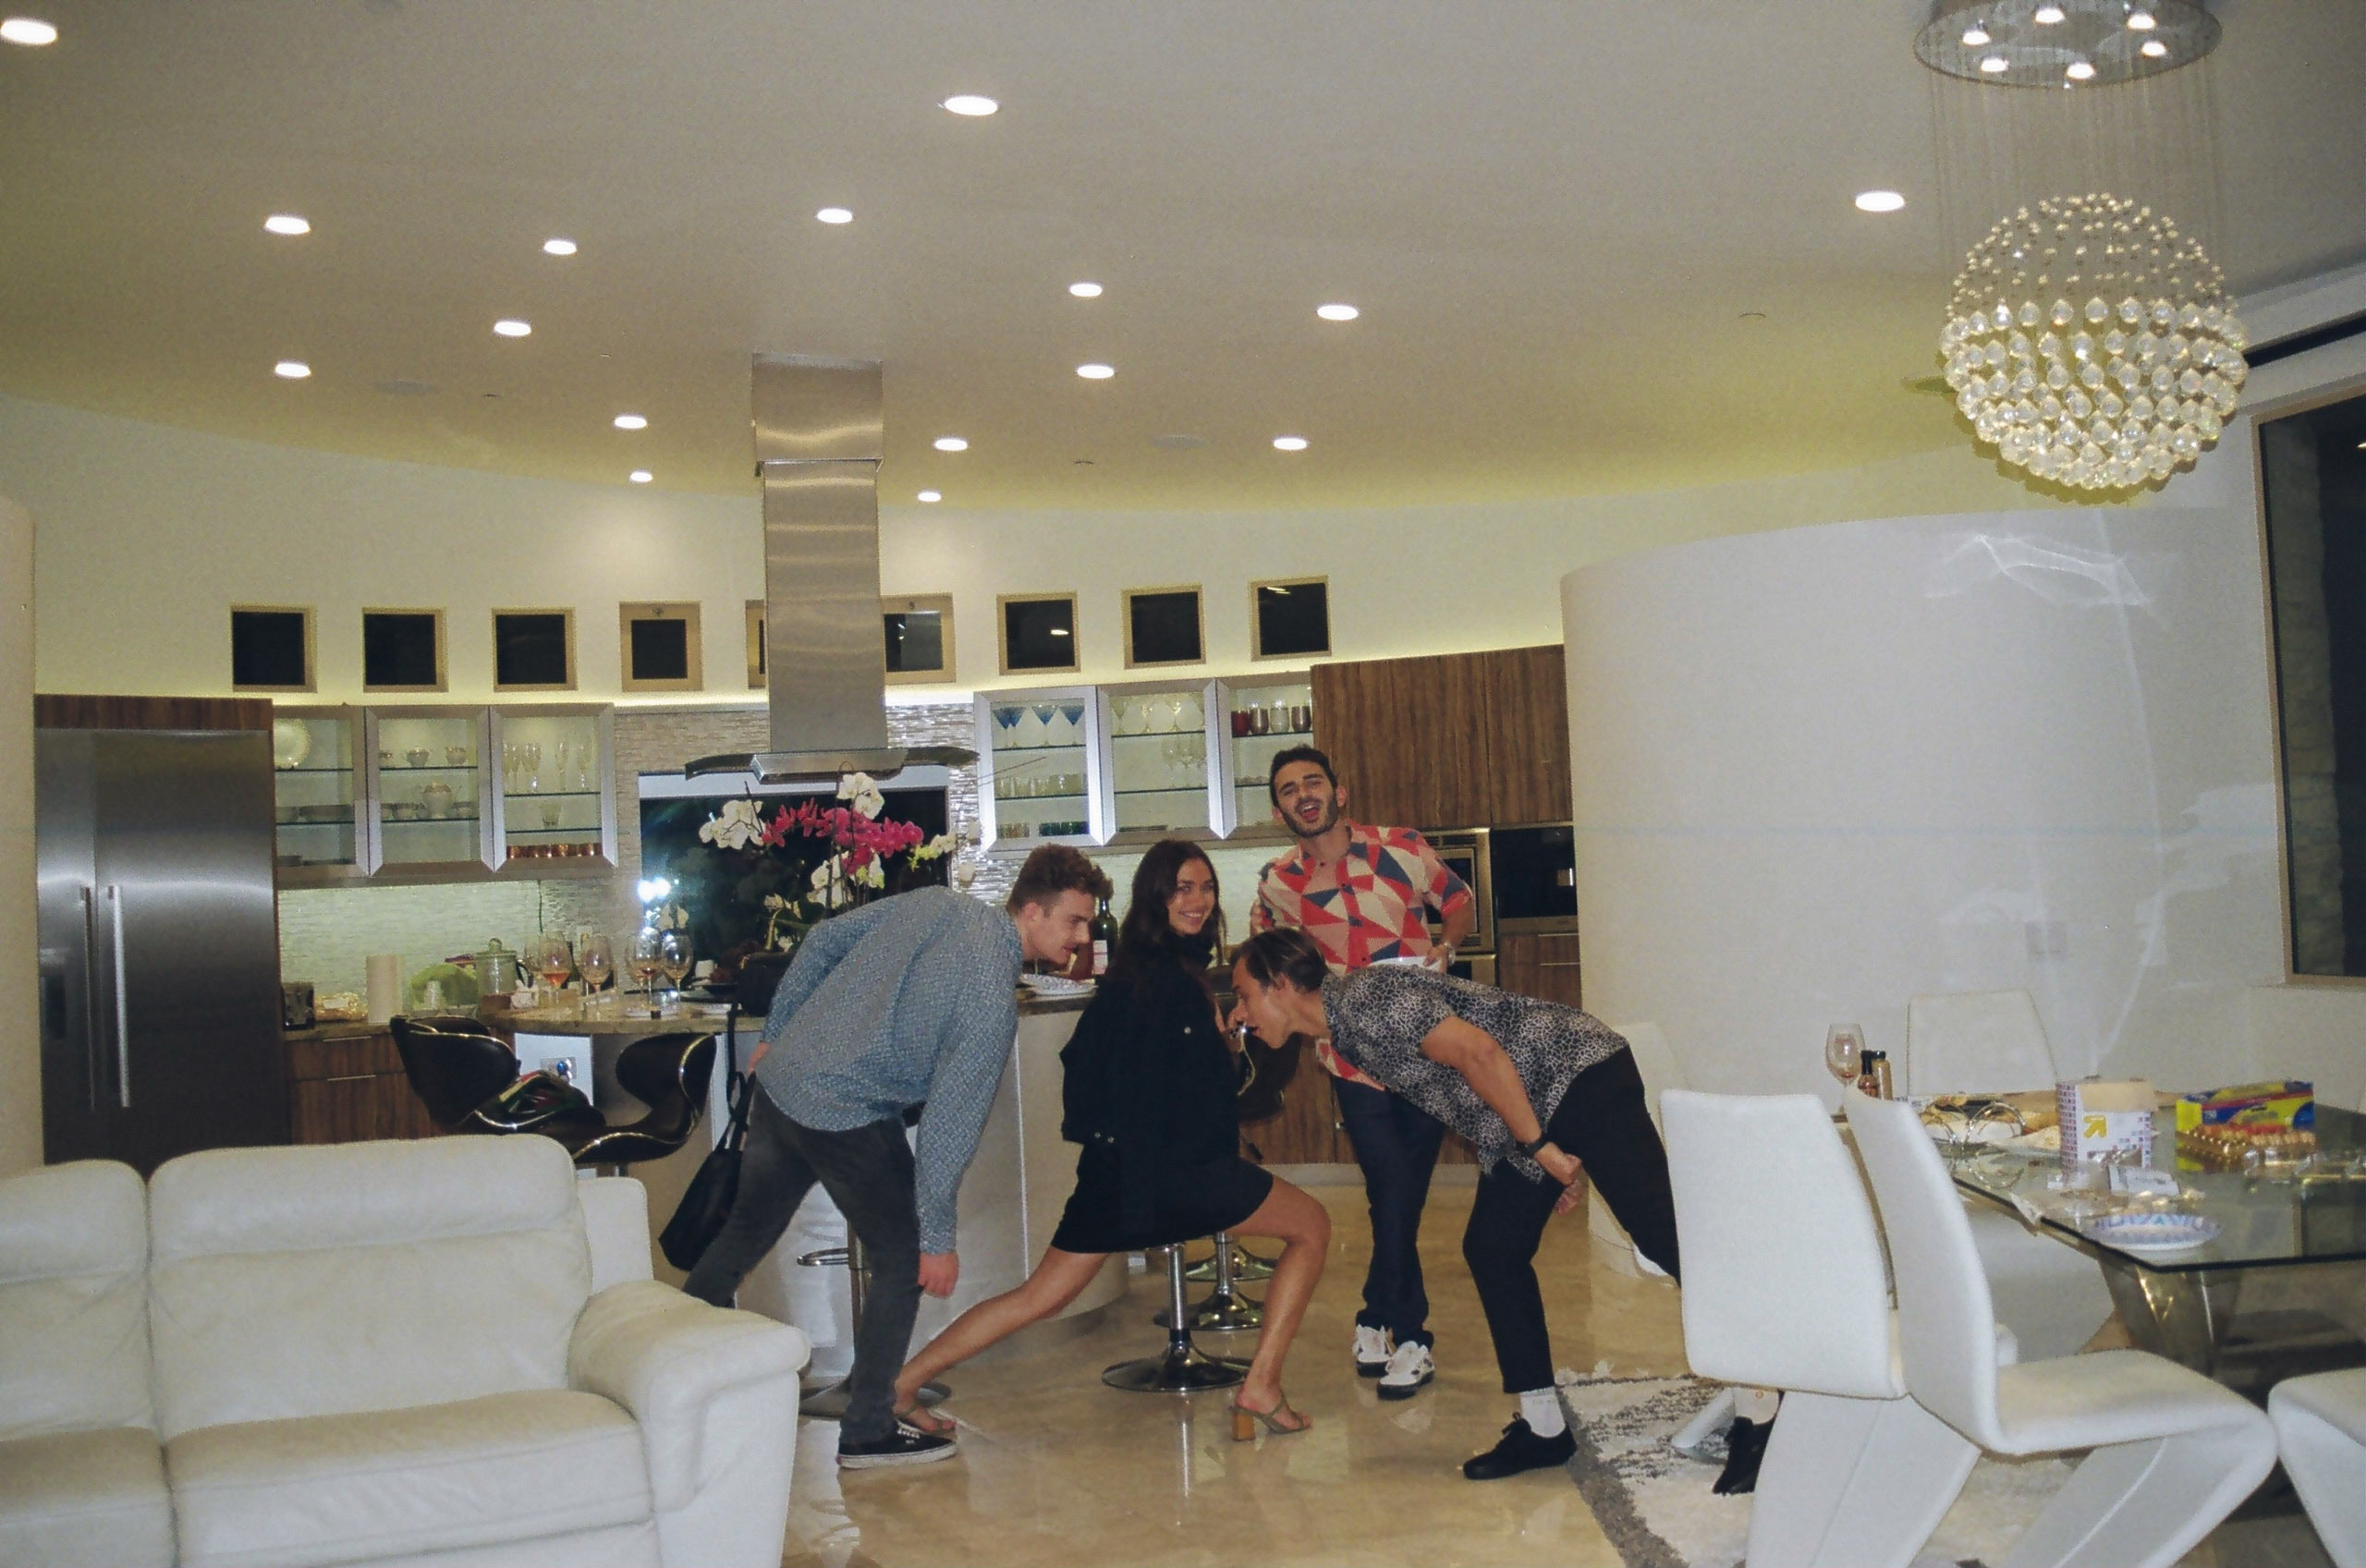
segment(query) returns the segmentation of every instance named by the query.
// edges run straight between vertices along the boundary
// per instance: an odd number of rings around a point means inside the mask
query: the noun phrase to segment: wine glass
[[[653,998],[656,978],[663,969],[662,957],[663,934],[652,927],[644,927],[635,937],[630,959],[631,970],[644,994]]]
[[[693,964],[692,944],[689,930],[677,929],[665,931],[661,936],[659,947],[659,965],[674,988],[676,1003],[679,1002],[679,988]]]
[[[573,954],[566,939],[555,933],[546,932],[536,935],[529,947],[529,957],[534,970],[555,997],[574,967]]]
[[[1829,1027],[1823,1058],[1827,1070],[1845,1086],[1853,1086],[1860,1076],[1863,1051],[1866,1048],[1862,1029],[1855,1023],[1839,1023]]]
[[[599,991],[606,982],[614,969],[615,962],[610,938],[604,932],[588,931],[581,934],[577,942],[576,963],[585,983],[587,996]]]

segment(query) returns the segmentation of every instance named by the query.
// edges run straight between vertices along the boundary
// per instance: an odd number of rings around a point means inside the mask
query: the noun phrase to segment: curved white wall
[[[2128,1071],[2182,1087],[2229,1080],[2246,1070],[2244,990],[2283,974],[2268,680],[2256,527],[2249,507],[2197,474],[2186,484],[2227,504],[1896,517],[1716,539],[1600,562],[1563,578],[1588,1010],[1600,1016],[1660,1022],[1696,1087],[1739,1091],[1835,1089],[1818,1062],[1826,1026],[1854,1020],[1902,1065],[1907,998],[1926,991],[2030,989],[2065,1072]]]

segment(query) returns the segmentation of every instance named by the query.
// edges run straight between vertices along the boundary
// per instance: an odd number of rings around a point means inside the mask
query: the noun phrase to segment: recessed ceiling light
[[[1980,60],[1980,68],[1983,73],[1999,74],[2008,70],[2010,62],[2006,57],[2002,55],[1988,55]]]
[[[616,416],[613,421],[616,428],[627,431],[639,431],[646,428],[648,421],[645,417],[635,413],[625,413]]]
[[[2140,45],[2140,52],[2142,55],[2153,58],[2161,58],[2168,55],[2169,50],[2165,43],[2158,39],[2150,39]]]
[[[2032,15],[2033,21],[2038,25],[2048,26],[2059,24],[2066,19],[2066,13],[2060,6],[2048,4],[2039,6]]]
[[[2066,67],[2066,75],[2075,80],[2084,80],[2092,79],[2095,74],[2095,67],[2090,62],[2078,59]]]
[[[936,450],[951,453],[956,453],[967,450],[969,444],[966,439],[957,436],[947,435],[935,438],[933,444]]]
[[[1991,35],[1982,27],[1975,25],[1961,35],[1961,42],[1964,46],[1974,48],[1983,46],[1991,42]]]
[[[1358,308],[1350,304],[1334,302],[1317,306],[1316,314],[1323,320],[1342,322],[1356,320],[1360,314]]]
[[[992,98],[975,94],[957,94],[943,101],[942,107],[955,115],[971,117],[982,117],[994,115],[999,108],[998,102]]]
[[[1272,444],[1275,449],[1287,452],[1294,452],[1305,450],[1310,445],[1306,438],[1294,435],[1276,436]]]
[[[629,481],[636,484],[646,484],[652,481],[653,476],[650,470],[642,469],[633,469],[628,475]]]
[[[2149,10],[2138,9],[2130,13],[2127,18],[2126,25],[2128,29],[2140,31],[2148,31],[2153,30],[2157,24],[2155,17]]]
[[[291,213],[274,213],[267,217],[263,225],[267,231],[275,235],[290,237],[303,236],[310,233],[311,225],[306,218]]]
[[[815,214],[816,219],[823,223],[832,225],[842,225],[851,222],[853,215],[851,211],[842,207],[829,206],[818,210]]]
[[[298,380],[309,378],[311,373],[311,366],[303,361],[287,359],[279,361],[274,366],[274,374],[284,379]]]
[[[30,18],[12,17],[0,21],[0,38],[11,43],[26,46],[43,46],[54,43],[58,35],[55,26],[45,21]]]
[[[1092,380],[1104,380],[1113,377],[1115,373],[1114,368],[1106,364],[1099,363],[1087,363],[1079,365],[1076,368],[1076,373],[1082,378]]]
[[[919,502],[926,504],[934,504],[942,501],[942,495],[940,492],[933,490],[923,490],[917,492],[916,498]]]
[[[576,242],[568,238],[554,237],[545,240],[542,248],[544,252],[554,256],[564,257],[576,255],[579,248]]]
[[[1884,213],[1900,210],[1906,203],[1902,194],[1893,190],[1872,189],[1860,192],[1854,197],[1854,205],[1860,211],[1874,213]]]
[[[493,329],[499,335],[515,338],[521,338],[530,334],[532,329],[528,322],[518,319],[501,319],[494,322]]]
[[[1068,286],[1068,292],[1073,296],[1083,298],[1092,298],[1100,297],[1104,291],[1103,286],[1097,283],[1086,281],[1079,281]]]

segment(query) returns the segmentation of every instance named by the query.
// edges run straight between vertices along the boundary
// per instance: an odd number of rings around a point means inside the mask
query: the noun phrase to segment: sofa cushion
[[[43,1435],[0,1442],[0,1563],[42,1565],[50,1568],[170,1568],[175,1560],[175,1528],[155,1434],[144,1428],[116,1428]]]
[[[590,1257],[572,1163],[559,1144],[535,1136],[204,1151],[165,1163],[152,1181],[150,1301],[159,1428],[168,1440],[196,1428],[446,1403],[515,1390],[565,1388],[568,1336],[589,1294]]]
[[[477,1548],[648,1519],[652,1506],[639,1428],[622,1408],[594,1394],[537,1390],[408,1409],[207,1427],[176,1437],[165,1450],[184,1566],[237,1562],[254,1566],[328,1564],[438,1550]]]
[[[110,1161],[88,1161],[55,1165],[0,1181],[0,1440],[57,1431],[152,1426],[146,1302],[147,1222],[145,1187],[130,1166]]]

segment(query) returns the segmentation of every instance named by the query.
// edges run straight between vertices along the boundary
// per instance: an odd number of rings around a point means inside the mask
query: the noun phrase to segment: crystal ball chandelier
[[[2223,276],[2198,244],[2148,207],[2106,193],[2043,200],[1999,222],[1971,252],[1955,282],[1939,350],[1959,410],[2006,464],[2050,481],[2086,491],[2126,490],[2162,480],[2191,465],[2218,437],[2247,375],[2244,330],[2225,293]]]

